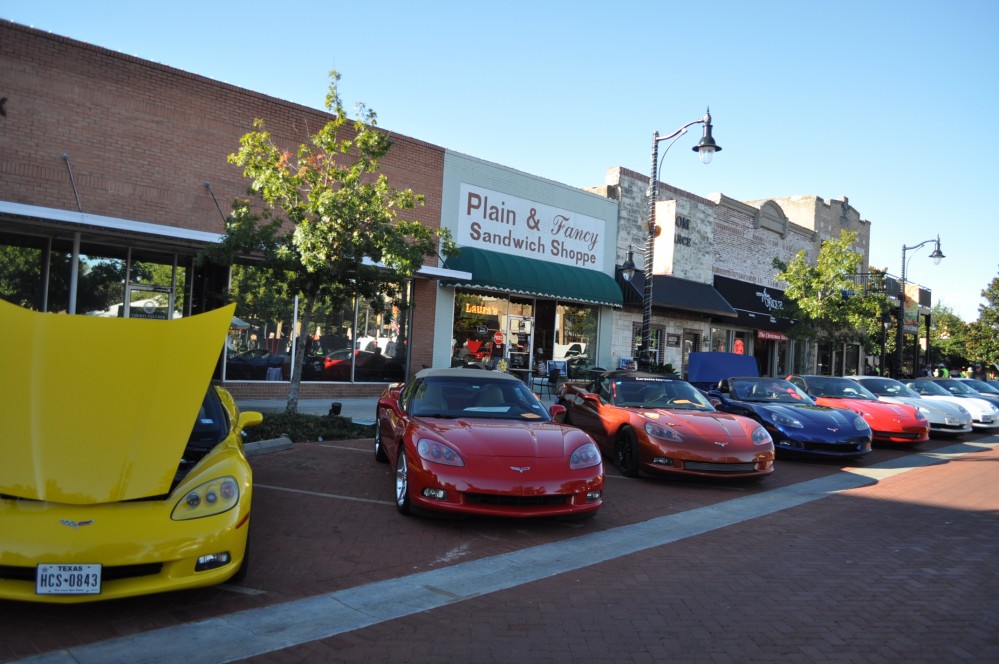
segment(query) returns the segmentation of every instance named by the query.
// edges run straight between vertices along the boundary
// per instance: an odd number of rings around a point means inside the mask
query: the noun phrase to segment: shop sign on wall
[[[550,206],[461,182],[460,188],[458,224],[455,240],[459,246],[468,246],[587,269],[604,270],[605,221],[600,219]]]

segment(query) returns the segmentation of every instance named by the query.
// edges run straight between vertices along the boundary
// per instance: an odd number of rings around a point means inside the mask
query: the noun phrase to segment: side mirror
[[[401,411],[400,406],[397,398],[398,394],[392,395],[393,390],[390,390],[390,396],[383,397],[379,398],[377,404],[378,408],[390,409],[398,415]]]
[[[718,390],[709,390],[707,394],[708,399],[713,406],[717,407],[722,405],[726,403],[726,399],[722,392]]]
[[[602,403],[598,395],[591,392],[580,394],[583,400],[590,402],[592,406],[597,407],[601,405]]]
[[[567,410],[562,404],[554,404],[549,407],[549,414],[552,420],[560,423],[564,422]]]
[[[256,426],[262,423],[264,419],[262,413],[255,411],[240,412],[237,427],[241,430],[250,427]]]

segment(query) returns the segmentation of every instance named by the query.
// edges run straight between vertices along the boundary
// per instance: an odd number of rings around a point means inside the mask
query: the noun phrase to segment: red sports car
[[[415,510],[521,517],[565,516],[583,519],[593,516],[602,504],[604,476],[600,452],[592,439],[581,430],[554,421],[565,413],[561,406],[553,405],[549,412],[523,382],[509,374],[470,368],[420,370],[406,385],[389,387],[378,400],[376,416],[375,459],[393,463],[397,509],[405,515]]]
[[[853,411],[865,419],[872,429],[874,442],[909,443],[926,442],[929,438],[930,424],[917,408],[909,405],[890,403],[879,400],[877,396],[852,379],[841,377],[810,375],[791,375],[786,378],[804,391],[820,405]]]
[[[772,473],[775,453],[772,438],[763,426],[750,418],[718,412],[702,393],[689,383],[655,374],[631,371],[613,371],[602,374],[588,385],[565,383],[560,388],[559,403],[567,408],[566,421],[590,434],[623,475],[636,478],[642,471],[720,477],[761,477]]]

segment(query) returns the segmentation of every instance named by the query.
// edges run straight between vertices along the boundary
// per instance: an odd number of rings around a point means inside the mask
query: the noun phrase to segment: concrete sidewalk
[[[333,403],[341,404],[341,415],[351,418],[354,423],[364,425],[374,425],[375,419],[376,405],[379,397],[316,399],[300,399],[298,403],[298,412],[302,414],[327,415]],[[282,399],[258,400],[236,400],[240,410],[252,410],[264,413],[277,413],[284,412],[287,401]],[[546,408],[557,402],[554,398],[546,396],[541,399]]]
[[[373,425],[375,420],[375,414],[378,397],[371,396],[358,398],[300,399],[298,403],[298,412],[302,414],[323,415],[329,414],[332,404],[337,403],[341,404],[340,414],[350,418],[355,424]],[[288,401],[283,399],[255,400],[237,400],[238,407],[244,411],[250,410],[265,413],[279,413],[284,412]]]

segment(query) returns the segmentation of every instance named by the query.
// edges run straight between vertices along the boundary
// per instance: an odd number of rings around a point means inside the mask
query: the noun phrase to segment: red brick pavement
[[[999,453],[990,448],[940,465],[910,471],[868,486],[607,562],[260,657],[253,661],[492,661],[501,662],[622,661],[999,661],[996,581]],[[335,444],[308,444],[253,460],[255,477],[253,559],[247,583],[253,595],[217,588],[71,607],[0,602],[0,661],[146,632],[430,570],[711,505],[844,472],[838,464],[784,463],[762,483],[628,480],[608,469],[607,501],[597,518],[584,525],[496,520],[443,521],[400,518],[392,505],[392,471],[371,459],[370,440]],[[949,445],[935,441],[916,447],[882,447],[856,465],[866,467]]]
[[[990,449],[938,465],[912,470],[871,485],[699,536],[551,578],[250,660],[262,662],[969,662],[999,662],[999,489],[999,450]]]

